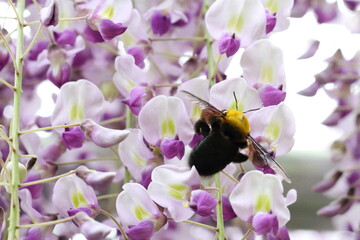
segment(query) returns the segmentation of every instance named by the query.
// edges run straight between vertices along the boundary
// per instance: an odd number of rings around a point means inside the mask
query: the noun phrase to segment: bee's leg
[[[249,157],[246,155],[239,152],[238,152],[234,158],[232,162],[237,163],[241,163],[247,161]]]
[[[210,128],[208,124],[204,121],[202,120],[198,120],[195,124],[195,132],[203,136],[204,137],[208,136],[210,132]]]

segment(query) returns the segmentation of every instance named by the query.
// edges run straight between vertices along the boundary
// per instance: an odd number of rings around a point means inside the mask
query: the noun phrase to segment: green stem
[[[56,129],[61,128],[73,127],[80,126],[80,125],[78,122],[77,124],[61,125],[57,126],[53,126],[41,128],[33,129],[25,131],[20,131],[19,134],[22,135],[29,133],[31,133],[39,131],[44,131]]]
[[[95,158],[93,159],[85,159],[72,161],[64,162],[54,162],[53,164],[58,166],[67,165],[77,164],[81,164],[89,162],[100,161],[117,161],[120,159],[116,158]]]
[[[2,83],[14,91],[15,91],[15,90],[14,86],[13,86],[5,80],[1,78],[0,79],[1,84]]]
[[[223,170],[221,172],[229,178],[234,182],[237,184],[238,183],[240,182],[237,180],[232,176],[228,173]]]
[[[250,228],[246,233],[241,240],[244,240],[248,238],[249,236],[249,235],[254,231]]]
[[[18,75],[19,73],[18,65],[17,62],[17,58],[19,58],[19,59],[21,58],[16,55],[17,56],[16,58],[12,50],[11,49],[9,44],[5,37],[0,30],[0,37],[1,37],[6,48],[9,53],[13,63],[15,71],[15,75]],[[22,28],[22,33],[20,35],[22,34],[23,36],[23,30]],[[19,28],[16,29],[19,31]],[[18,35],[19,37],[19,33],[18,31]],[[17,50],[18,52],[18,49]],[[22,66],[22,63],[21,64]],[[16,86],[15,87],[16,89]]]
[[[120,193],[115,193],[113,194],[109,194],[98,196],[97,197],[98,200],[102,200],[106,199],[113,198],[117,197],[119,194]]]
[[[122,235],[125,240],[129,240],[129,239],[119,222],[109,213],[102,209],[100,209],[100,213],[106,216],[112,220],[116,225],[120,231]]]
[[[40,227],[53,225],[57,224],[71,221],[75,219],[76,217],[77,216],[72,216],[70,217],[61,219],[52,221],[43,222],[32,224],[26,224],[17,226],[18,229],[30,228],[35,227]]]
[[[8,240],[12,240],[19,239],[19,231],[17,227],[20,221],[20,211],[18,195],[19,185],[20,180],[19,177],[19,139],[20,117],[20,104],[22,92],[22,75],[23,63],[22,58],[24,46],[24,29],[23,25],[25,5],[25,0],[17,0],[17,14],[18,20],[17,33],[16,54],[16,58],[14,64],[15,68],[14,85],[15,88],[13,106],[13,115],[10,128],[10,136],[12,140],[12,143],[15,149],[11,157],[12,165],[13,166],[11,175],[12,179],[11,194],[10,215],[9,217]],[[7,44],[7,42],[3,35],[1,34],[5,44]]]
[[[124,115],[123,117],[118,117],[106,120],[99,123],[100,125],[104,125],[112,123],[117,122],[123,121],[125,119]]]
[[[32,185],[45,183],[56,180],[63,177],[70,175],[75,173],[77,171],[70,171],[70,172],[59,175],[52,177],[39,180],[35,181],[28,182],[19,184],[20,187],[30,186]]]
[[[218,194],[218,202],[216,207],[217,217],[217,225],[219,236],[218,240],[223,240],[225,239],[224,226],[223,214],[222,203],[222,197],[221,190]],[[215,175],[216,187],[216,188],[221,189],[220,172],[219,172]]]
[[[196,222],[188,220],[185,220],[183,221],[182,222],[191,224],[202,227],[209,229],[216,232],[217,231],[219,230],[215,227],[209,225],[203,224]]]
[[[35,35],[27,48],[24,53],[22,57],[22,59],[24,59],[30,51],[34,45],[39,36],[43,26],[44,25],[40,24],[36,33],[35,34]]]
[[[202,41],[206,40],[202,37],[184,37],[180,38],[151,38],[148,40],[153,41],[189,41],[187,40],[196,41]]]

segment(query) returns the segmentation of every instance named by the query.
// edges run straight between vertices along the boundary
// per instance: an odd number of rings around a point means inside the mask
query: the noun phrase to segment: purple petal
[[[352,11],[356,10],[356,9],[360,2],[357,0],[344,0],[345,5],[351,10],[354,10]]]
[[[228,198],[229,197],[227,197],[223,195],[222,198],[223,213],[223,217],[224,221],[232,220],[233,219],[237,217],[236,213],[234,211]]]
[[[55,26],[58,24],[59,18],[59,8],[58,4],[56,0],[52,0],[48,6],[40,10],[40,19],[42,23],[45,27],[54,26]]]
[[[168,32],[170,28],[171,24],[170,17],[161,13],[157,11],[153,13],[151,21],[152,30],[154,34],[162,35]]]
[[[260,235],[269,233],[275,226],[277,221],[276,218],[276,216],[272,214],[259,212],[254,217],[252,221],[252,225],[254,229],[255,232]]]
[[[139,86],[131,89],[130,94],[130,95],[128,98],[123,100],[122,102],[128,105],[130,109],[137,117],[143,105],[143,98],[147,95],[145,92],[144,88]]]
[[[25,238],[23,239],[26,240],[41,240],[43,239],[42,236],[41,232],[39,227],[34,227],[30,229],[29,230],[27,233]]]
[[[72,30],[67,29],[62,32],[54,32],[54,37],[55,41],[63,47],[64,47],[67,45],[69,45],[73,47],[75,46],[76,35],[74,31]]]
[[[284,101],[286,94],[285,92],[276,88],[271,85],[266,85],[266,86],[262,88],[259,92],[260,97],[265,107],[275,105],[277,105],[283,101]]]
[[[324,191],[328,190],[334,186],[343,174],[344,173],[340,171],[336,171],[332,176],[331,178],[327,179],[324,180],[316,184],[312,189],[313,191],[320,192],[324,192]]]
[[[203,190],[195,190],[191,192],[191,196],[189,205],[194,211],[196,213],[199,215],[204,217],[209,216],[214,213],[214,208],[215,208],[217,204],[217,200],[209,193]]]
[[[6,50],[2,51],[4,50],[0,49],[0,71],[6,66],[9,61],[10,57],[10,55],[8,51]]]
[[[33,199],[39,198],[42,194],[42,184],[33,184],[35,185],[31,185],[24,187],[19,188],[21,189],[25,188],[29,190]],[[38,174],[28,174],[25,180],[24,179],[24,183],[39,180],[41,179],[41,176]]]
[[[334,205],[329,205],[322,208],[317,211],[316,214],[320,216],[327,217],[333,217],[340,213],[341,208],[340,204],[336,204]]]
[[[110,20],[106,19],[104,19],[100,21],[99,27],[99,31],[104,40],[109,41],[116,37],[116,36],[120,35],[126,31],[127,27],[128,26],[125,26],[120,23],[115,23]]]
[[[230,35],[225,33],[225,34],[222,35],[218,41],[218,46],[220,54],[226,53],[226,56],[229,57],[235,54],[238,50],[240,46],[240,39],[235,38],[235,35]]]
[[[80,207],[73,209],[69,209],[67,212],[69,216],[73,216],[75,215],[79,212],[85,212],[90,218],[92,215],[92,210],[86,207]]]
[[[144,167],[146,168],[142,170],[141,175],[141,179],[139,183],[147,189],[149,185],[151,182],[151,175],[153,170],[154,169],[150,167],[148,168]]]
[[[306,59],[311,57],[314,56],[318,49],[320,44],[320,41],[316,40],[312,42],[309,48],[303,55],[298,58],[299,59]]]
[[[199,134],[195,133],[193,137],[193,138],[189,144],[190,147],[193,148],[203,139],[203,136]]]
[[[116,172],[103,172],[98,171],[94,172],[90,172],[87,176],[85,180],[86,182],[87,183],[96,190],[101,190],[107,187],[112,183],[114,178],[115,178]]]
[[[90,26],[86,25],[86,26],[83,33],[84,34],[84,38],[88,41],[94,43],[104,42],[104,40],[102,36],[99,31],[97,31],[93,30]]]
[[[145,56],[144,52],[142,48],[137,46],[136,46],[129,48],[127,52],[134,57],[135,61],[135,64],[141,68],[144,68],[145,64],[144,62]]]
[[[67,128],[62,134],[62,140],[65,146],[70,150],[76,148],[81,148],[85,139],[86,139],[85,134],[81,131],[80,127],[74,127],[67,130]]]
[[[153,234],[153,229],[154,229],[152,221],[146,220],[141,222],[135,226],[132,227],[126,231],[126,233],[131,240],[150,240],[150,239]]]
[[[325,0],[324,3],[320,3],[318,7],[317,5],[314,9],[314,12],[316,16],[318,23],[323,23],[328,22],[336,18],[338,13],[338,11],[337,2],[331,3],[327,3]]]
[[[98,240],[107,239],[107,234],[108,236],[111,231],[111,228],[108,226],[97,221],[90,220],[83,223],[80,228],[81,229],[81,233],[85,236],[87,240]]]
[[[176,156],[180,159],[182,158],[185,152],[185,147],[183,142],[179,140],[169,139],[165,139],[161,142],[160,149],[161,151],[164,156],[169,159],[173,158]]]
[[[284,226],[280,228],[279,228],[278,232],[277,236],[278,234],[278,239],[283,240],[290,240],[290,238],[289,233],[286,227]]]
[[[266,9],[265,8],[266,20],[266,34],[270,33],[274,28],[276,24],[277,19],[276,18],[275,14],[271,13]]]
[[[60,88],[63,85],[69,81],[70,79],[71,68],[69,64],[65,62],[60,68],[60,71],[55,72],[53,71],[54,69],[49,68],[48,73],[48,77],[51,82],[56,86]]]
[[[313,96],[317,93],[318,89],[323,85],[316,81],[315,82],[305,89],[297,93],[304,96],[309,96],[307,97]]]

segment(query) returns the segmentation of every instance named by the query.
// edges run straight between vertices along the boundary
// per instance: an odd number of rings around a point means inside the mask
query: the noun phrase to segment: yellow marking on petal
[[[134,45],[136,41],[134,37],[131,35],[130,35],[129,31],[127,31],[121,35],[125,46]]]
[[[149,217],[151,215],[141,206],[139,205],[134,208],[135,217],[140,221],[141,221]]]
[[[243,112],[244,108],[244,105],[243,104],[238,102],[238,104],[236,107],[236,101],[234,100],[230,106],[229,109],[236,110],[242,112]]]
[[[228,27],[230,31],[231,32],[240,33],[244,25],[244,19],[242,15],[233,15],[228,23]]]
[[[182,203],[184,208],[189,208],[189,203],[190,202],[186,201]]]
[[[111,6],[107,6],[107,7],[101,14],[101,16],[107,19],[112,19],[114,15],[114,8]]]
[[[78,104],[75,104],[71,107],[70,112],[70,121],[81,120],[83,120],[83,109],[81,105],[82,104],[76,103]]]
[[[89,204],[88,203],[85,198],[83,194],[81,192],[77,192],[72,195],[72,202],[75,208],[82,206]]]
[[[273,83],[274,79],[274,73],[273,68],[274,67],[270,66],[265,65],[265,67],[264,65],[261,71],[260,81],[263,83]]]
[[[268,9],[269,12],[271,13],[275,13],[277,12],[279,7],[278,2],[277,0],[270,0],[265,4],[265,8]]]
[[[272,122],[269,124],[268,125],[265,130],[265,136],[271,139],[271,140],[275,140],[279,138],[281,132],[281,128],[280,124]]]
[[[269,196],[265,194],[260,194],[256,200],[255,207],[255,212],[269,212],[271,209],[271,202]]]
[[[194,105],[192,111],[192,115],[191,113],[192,118],[197,119],[199,119],[202,111],[200,107],[198,105]]]
[[[132,155],[132,160],[134,161],[136,165],[140,167],[144,167],[146,164],[146,160],[144,159],[136,153],[134,151]]]
[[[161,125],[161,136],[163,137],[167,137],[171,138],[175,136],[176,132],[176,128],[175,124],[173,120],[169,118],[168,118],[164,120],[163,121]]]
[[[186,196],[189,189],[189,187],[185,185],[181,184],[173,184],[168,186],[170,187],[169,192],[170,196],[171,196],[176,199],[181,200],[187,199],[186,198]]]

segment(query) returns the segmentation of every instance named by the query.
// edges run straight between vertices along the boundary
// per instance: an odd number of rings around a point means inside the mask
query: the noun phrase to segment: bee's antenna
[[[251,109],[244,112],[242,113],[247,113],[248,112],[260,110],[262,108],[254,108],[256,109]]]
[[[238,110],[238,103],[237,98],[235,92],[236,91],[233,91],[233,95],[235,100],[236,106],[236,110]]]

